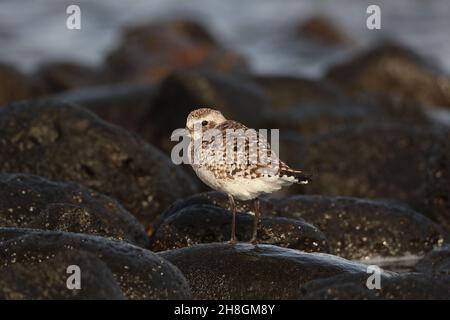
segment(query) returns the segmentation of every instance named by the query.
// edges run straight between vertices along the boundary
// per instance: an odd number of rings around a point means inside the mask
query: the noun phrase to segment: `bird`
[[[247,127],[243,124],[233,120],[226,119],[220,111],[210,108],[199,108],[190,112],[186,121],[186,131],[189,138],[188,153],[189,162],[199,179],[208,186],[213,189],[228,195],[228,200],[232,215],[231,235],[229,243],[233,244],[237,243],[236,232],[236,206],[235,199],[246,201],[252,200],[254,212],[253,227],[250,243],[257,244],[257,233],[260,216],[260,202],[259,197],[264,194],[270,194],[284,187],[294,184],[308,184],[311,179],[310,175],[300,170],[293,169],[279,159],[265,138],[260,135],[256,134],[256,139],[239,140],[243,133],[256,131]],[[271,158],[270,164],[261,156],[260,151],[268,153]],[[230,140],[230,133],[238,132],[234,138]]]

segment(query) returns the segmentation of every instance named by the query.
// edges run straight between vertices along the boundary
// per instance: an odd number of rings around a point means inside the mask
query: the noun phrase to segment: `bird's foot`
[[[256,237],[252,237],[252,239],[250,241],[251,244],[256,245],[258,244],[257,238]]]
[[[234,245],[238,243],[238,242],[236,238],[231,238],[228,242],[229,244]]]

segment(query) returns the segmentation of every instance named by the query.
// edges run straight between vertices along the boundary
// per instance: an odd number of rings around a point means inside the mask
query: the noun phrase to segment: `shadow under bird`
[[[258,197],[263,194],[269,194],[295,183],[300,184],[308,184],[311,177],[299,170],[294,170],[280,160],[264,137],[256,133],[256,139],[251,139],[249,133],[255,131],[236,121],[226,119],[220,111],[208,108],[201,108],[193,111],[187,116],[186,127],[190,136],[189,153],[190,163],[198,177],[207,185],[213,189],[227,194],[232,214],[232,226],[230,243],[236,243],[236,211],[235,198],[241,200],[253,200],[254,212],[254,219],[251,243],[255,244],[257,240],[257,232],[260,215],[260,206]],[[218,143],[218,138],[223,143]],[[207,135],[208,131],[213,133]],[[267,158],[261,155],[266,154]]]

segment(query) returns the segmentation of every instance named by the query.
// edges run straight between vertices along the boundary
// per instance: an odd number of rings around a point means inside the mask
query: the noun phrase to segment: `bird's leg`
[[[235,202],[233,196],[229,194],[228,196],[229,200],[230,207],[232,212],[232,222],[231,237],[229,242],[230,244],[234,244],[237,243],[236,234],[236,207]]]
[[[252,237],[250,241],[252,244],[256,244],[257,242],[257,232],[260,216],[260,203],[258,198],[257,197],[254,201],[254,214],[253,228]]]

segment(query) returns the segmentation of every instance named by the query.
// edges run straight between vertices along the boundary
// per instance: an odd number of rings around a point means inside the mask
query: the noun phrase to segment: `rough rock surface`
[[[71,297],[72,293],[60,293],[61,288],[56,282],[60,277],[60,266],[62,262],[66,268],[74,262],[78,262],[87,267],[88,276],[95,278],[98,285],[100,281],[107,280],[104,286],[105,290],[89,286],[85,298],[96,295],[100,298],[103,294],[113,298],[120,296],[115,287],[119,287],[124,297],[130,299],[189,299],[191,295],[186,280],[177,268],[165,260],[149,251],[123,242],[108,240],[101,237],[61,232],[40,231],[28,229],[0,228],[0,268],[6,268],[11,276],[15,274],[15,265],[19,263],[20,276],[25,282],[18,282],[14,279],[2,277],[11,287],[0,287],[1,295],[20,297],[29,294],[35,294],[39,297],[61,294],[65,297]],[[47,269],[46,274],[37,278],[20,267],[25,265],[32,266],[38,270],[45,270],[45,266],[54,266],[50,269]],[[41,288],[46,289],[46,280],[51,280],[55,284],[52,288],[55,292],[43,292],[39,290],[39,286],[33,290],[29,286],[33,283],[42,285]],[[106,267],[99,273],[97,269],[102,262]],[[95,256],[96,260],[86,259],[86,252],[90,257]]]
[[[194,298],[199,299],[300,299],[303,294],[301,289],[304,284],[314,279],[324,278],[343,273],[366,273],[366,266],[331,255],[320,253],[307,253],[295,250],[268,245],[262,245],[254,246],[250,244],[242,244],[233,245],[221,243],[214,243],[210,244],[203,244],[162,252],[158,254],[170,261],[180,269],[186,277],[191,287]]]
[[[145,246],[149,243],[143,226],[115,200],[75,183],[50,181],[41,177],[23,174],[0,174],[0,227],[11,227],[30,228],[92,234],[126,241],[141,246]]]
[[[72,252],[74,251],[67,251],[65,252],[58,252],[53,255],[51,259],[42,261],[37,263],[31,263],[28,261],[11,263],[6,266],[0,266],[0,271],[3,275],[0,278],[0,299],[14,300],[59,299],[125,299],[123,293],[110,270],[101,260],[94,255],[84,251]],[[68,289],[67,284],[68,278],[73,272],[67,274],[68,264],[80,267],[81,289]],[[69,284],[73,283],[69,280]]]
[[[168,206],[178,198],[194,193],[196,189],[195,183],[191,180],[163,154],[136,136],[102,121],[86,110],[60,102],[50,101],[26,101],[8,106],[0,111],[0,172],[5,173],[19,172],[35,174],[57,181],[75,181],[116,199],[140,221],[148,230],[155,218]]]
[[[434,246],[439,246],[450,239],[448,235],[440,226],[421,214],[404,206],[387,201],[363,199],[348,197],[337,197],[299,195],[273,201],[272,212],[277,215],[292,218],[300,218],[314,225],[324,233],[329,242],[332,253],[350,259],[375,259],[381,257],[389,257],[413,255],[422,255],[432,250]]]
[[[216,206],[204,204],[190,204],[168,214],[164,214],[165,218],[156,230],[151,239],[151,251],[160,251],[189,246],[200,243],[223,242],[230,240],[231,220],[231,212]],[[262,217],[258,232],[258,242],[296,249],[308,252],[329,252],[328,244],[323,234],[316,228],[300,219],[292,219],[277,217]],[[253,215],[238,212],[236,219],[237,228],[236,234],[239,241],[250,241],[253,225]]]
[[[438,164],[433,165],[432,156],[441,154],[446,136],[441,130],[424,127],[413,127],[403,124],[392,124],[364,125],[337,129],[316,137],[299,146],[300,153],[295,151],[295,145],[291,146],[289,164],[296,167],[312,172],[315,181],[303,189],[310,194],[338,195],[371,198],[391,198],[405,203],[427,215],[431,212],[430,217],[437,221],[444,220],[448,213],[441,203],[424,204],[426,196],[436,191],[437,200],[443,190],[435,189],[443,185],[448,174],[444,174],[439,185],[428,183],[430,172],[436,172]]]
[[[410,255],[420,256],[430,251],[436,246],[440,246],[450,240],[449,234],[440,226],[428,218],[401,203],[386,199],[373,200],[364,198],[312,195],[297,195],[278,198],[261,198],[261,214],[266,217],[283,217],[305,221],[311,224],[324,233],[330,247],[331,253],[350,259],[376,259],[380,257],[400,257]],[[218,192],[206,192],[197,194],[176,202],[163,213],[155,224],[156,228],[173,215],[187,208],[204,208],[219,207],[229,210],[227,196]],[[238,212],[252,212],[251,202],[242,201],[236,201]]]

